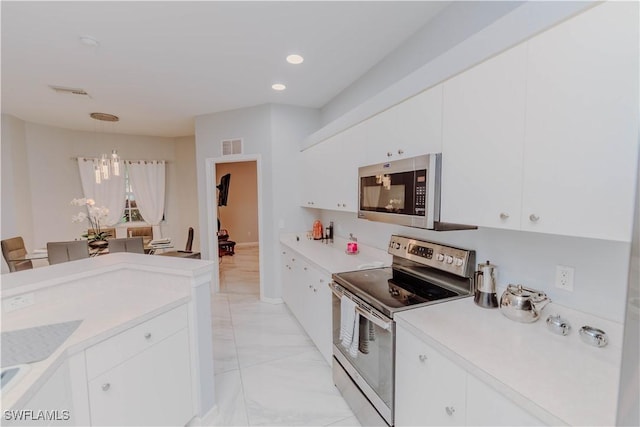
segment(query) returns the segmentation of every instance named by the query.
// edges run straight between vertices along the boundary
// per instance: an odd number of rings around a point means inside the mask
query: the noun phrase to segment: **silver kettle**
[[[478,265],[478,271],[476,271],[474,276],[476,288],[474,296],[474,301],[476,305],[485,308],[498,308],[498,303],[496,293],[496,273],[497,267],[491,264],[489,260],[485,262],[487,263]]]
[[[521,285],[514,285],[510,284],[501,296],[500,305],[500,310],[504,315],[512,320],[525,323],[531,323],[536,321],[540,317],[540,313],[547,304],[551,302],[548,296],[543,292],[533,289],[524,287]]]

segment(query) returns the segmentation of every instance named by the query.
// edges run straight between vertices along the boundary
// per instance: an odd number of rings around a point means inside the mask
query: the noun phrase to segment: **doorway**
[[[216,181],[218,185],[217,193],[219,201],[217,211],[219,249],[218,247],[220,293],[251,294],[258,296],[259,292],[259,239],[257,199],[257,170],[256,161],[237,162],[219,163],[216,167]]]
[[[208,190],[209,246],[210,259],[218,259],[214,274],[214,292],[245,294],[253,294],[261,299],[263,293],[262,238],[260,231],[262,223],[261,205],[260,155],[235,155],[222,158],[208,159],[207,165],[209,181]],[[224,189],[226,181],[228,184],[226,197],[219,198]],[[222,231],[218,237],[218,229]]]

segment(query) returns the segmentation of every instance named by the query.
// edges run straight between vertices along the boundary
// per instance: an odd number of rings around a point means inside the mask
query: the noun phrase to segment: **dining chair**
[[[109,253],[123,252],[127,252],[144,254],[144,250],[143,237],[133,237],[129,238],[125,238],[109,239],[108,244]]]
[[[143,227],[131,227],[127,228],[127,237],[143,237],[143,243],[146,247],[152,239],[153,241],[153,230],[151,226],[147,226]]]
[[[20,271],[34,268],[33,267],[32,261],[25,259],[27,253],[22,236],[19,236],[3,240],[1,242],[2,253],[8,265],[10,272]]]
[[[87,240],[76,240],[78,241],[56,242],[48,242],[47,245],[48,259],[50,265],[81,259],[89,257],[89,249]]]
[[[200,252],[193,252],[192,248],[194,236],[194,231],[193,227],[189,227],[188,232],[188,236],[184,252],[180,250],[175,251],[171,251],[157,254],[163,256],[168,256],[184,258],[201,259],[201,255]]]

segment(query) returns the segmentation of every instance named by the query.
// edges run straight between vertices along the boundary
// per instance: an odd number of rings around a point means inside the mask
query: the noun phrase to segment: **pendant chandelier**
[[[120,174],[121,159],[114,148],[110,155],[104,154],[94,161],[95,183],[100,184],[103,180],[107,180],[112,176],[119,176]],[[90,118],[104,122],[112,122],[114,123],[119,121],[119,117],[111,114],[95,112],[90,114]]]

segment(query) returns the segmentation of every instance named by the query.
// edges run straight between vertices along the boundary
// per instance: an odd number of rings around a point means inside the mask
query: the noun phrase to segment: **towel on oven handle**
[[[356,311],[356,303],[349,298],[343,295],[340,299],[341,309],[340,320],[340,342],[344,348],[348,349],[349,354],[353,357],[357,356],[359,337],[359,315]]]

